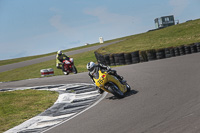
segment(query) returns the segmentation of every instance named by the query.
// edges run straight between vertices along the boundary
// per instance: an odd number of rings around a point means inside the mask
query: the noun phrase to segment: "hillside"
[[[156,49],[169,47],[173,47],[185,44],[189,44],[197,42],[200,42],[200,19],[196,20],[169,27],[164,29],[153,31],[121,38],[117,38],[125,41],[118,43],[117,43],[110,45],[107,47],[103,47],[98,50],[98,52],[100,52],[104,54],[111,53],[134,52],[132,51],[141,50]],[[63,75],[62,71],[61,70],[56,68],[55,63],[55,59],[53,60],[45,61],[45,62],[32,65],[4,72],[3,71],[0,75],[0,82],[12,81],[19,80],[35,78],[37,78],[41,77],[40,72],[41,69],[49,68],[53,68],[54,70],[54,74],[55,76],[59,75]],[[79,73],[80,72],[87,72],[86,65],[89,61],[96,61],[94,53],[94,51],[89,51],[91,52],[80,53],[82,54],[73,55],[72,58],[74,58],[76,67],[77,67]],[[116,39],[108,41],[109,42],[116,41]],[[100,44],[96,44],[94,45],[98,45]],[[54,54],[56,53],[51,53]]]
[[[148,32],[140,34],[130,36],[126,37],[126,40],[122,42],[105,47],[100,48],[97,52],[104,54],[116,53],[127,52],[132,52],[138,50],[143,50],[156,49],[169,47],[173,47],[181,45],[185,45],[197,42],[200,42],[200,19],[196,19],[198,20],[195,20],[176,25],[172,26],[162,29]]]

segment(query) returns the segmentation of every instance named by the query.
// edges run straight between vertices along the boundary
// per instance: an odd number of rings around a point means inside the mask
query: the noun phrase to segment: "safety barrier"
[[[47,68],[49,69],[41,69],[40,72],[42,77],[50,75],[54,75],[54,70],[51,68]]]
[[[200,52],[200,42],[196,43],[195,43],[187,45],[183,45],[176,47],[172,47],[160,49],[154,49],[143,51],[136,51],[127,53],[123,53],[109,54],[103,55],[95,51],[95,56],[97,60],[97,62],[102,64],[111,66],[120,65],[124,65],[135,64],[135,63],[151,61],[161,59],[184,55],[189,54]]]

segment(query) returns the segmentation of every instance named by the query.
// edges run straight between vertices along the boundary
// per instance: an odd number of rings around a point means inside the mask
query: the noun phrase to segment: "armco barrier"
[[[95,51],[95,56],[97,60],[97,62],[106,65],[114,66],[117,65],[134,64],[136,63],[150,61],[161,59],[174,57],[176,56],[180,56],[193,53],[200,52],[200,42],[196,42],[198,43],[195,43],[187,45],[183,45],[176,47],[172,47],[160,49],[155,50],[155,49],[143,51],[137,51],[126,53],[122,53],[110,54],[102,55],[99,53]]]

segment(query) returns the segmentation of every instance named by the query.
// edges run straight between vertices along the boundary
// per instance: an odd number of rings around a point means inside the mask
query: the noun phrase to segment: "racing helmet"
[[[87,65],[87,67],[88,71],[93,72],[95,71],[95,66],[97,65],[93,62],[89,62]]]
[[[62,55],[62,51],[60,49],[57,53],[58,55]]]

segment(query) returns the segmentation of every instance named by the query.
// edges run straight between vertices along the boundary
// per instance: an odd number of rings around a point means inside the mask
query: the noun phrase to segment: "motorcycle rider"
[[[62,69],[63,60],[69,60],[69,57],[64,54],[60,49],[58,52],[57,50],[56,62],[56,66],[58,69]]]
[[[95,82],[93,78],[93,77],[97,77],[98,79],[99,74],[98,76],[98,71],[101,70],[103,72],[107,71],[109,73],[107,74],[113,75],[119,79],[121,81],[125,82],[127,81],[123,80],[123,77],[117,74],[116,70],[110,70],[112,69],[108,66],[105,66],[105,65],[98,63],[100,64],[95,64],[94,62],[90,62],[87,64],[87,68],[89,72],[88,74],[94,84]],[[101,94],[105,91],[96,86],[96,89],[97,87],[99,93]]]
[[[66,72],[65,71],[63,65],[63,61],[65,60],[72,61],[73,63],[73,58],[70,58],[66,55],[60,50],[57,52],[56,61],[56,67],[60,69],[62,69],[62,70],[65,75],[68,73]]]

